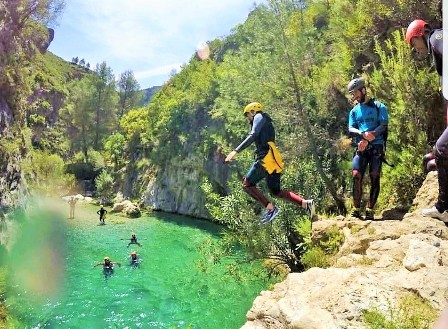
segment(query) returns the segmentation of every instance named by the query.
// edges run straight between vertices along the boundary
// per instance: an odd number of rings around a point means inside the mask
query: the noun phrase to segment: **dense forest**
[[[223,255],[231,252],[235,241],[248,249],[252,258],[271,258],[278,264],[286,264],[293,271],[300,271],[307,267],[307,258],[315,252],[326,253],[332,246],[311,246],[307,218],[292,206],[283,203],[281,215],[269,229],[259,229],[258,218],[261,210],[245,195],[240,186],[241,178],[252,162],[252,152],[245,151],[229,166],[219,163],[218,168],[229,173],[226,184],[219,184],[205,168],[210,159],[220,159],[236,147],[249,130],[241,111],[252,100],[262,103],[275,122],[278,144],[286,163],[282,184],[316,200],[318,213],[323,216],[346,214],[351,205],[351,162],[353,151],[347,129],[348,113],[351,107],[346,87],[352,77],[363,76],[368,83],[370,94],[388,106],[390,119],[387,158],[395,167],[383,167],[380,196],[376,211],[391,208],[409,208],[426,174],[422,166],[422,156],[429,151],[444,127],[443,99],[439,92],[437,75],[427,61],[418,61],[404,39],[405,28],[415,17],[427,20],[433,28],[442,27],[437,1],[394,0],[272,0],[254,7],[244,23],[236,26],[228,36],[207,42],[211,55],[204,59],[193,53],[187,64],[153,95],[148,103],[142,101],[142,92],[131,70],[116,76],[106,62],[87,67],[74,62],[69,63],[46,51],[53,34],[52,24],[63,9],[63,1],[0,0],[0,198],[1,215],[23,203],[33,193],[57,194],[85,192],[87,188],[80,181],[94,181],[94,195],[110,201],[119,191],[132,200],[138,200],[162,167],[179,166],[197,171],[202,175],[193,188],[200,189],[206,198],[210,219],[225,225],[228,229],[221,246],[211,246],[207,252]]]

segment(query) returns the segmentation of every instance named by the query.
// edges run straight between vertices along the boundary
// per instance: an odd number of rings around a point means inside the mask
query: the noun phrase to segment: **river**
[[[85,204],[77,205],[75,219],[68,219],[54,212],[38,211],[31,217],[22,218],[17,241],[9,252],[10,273],[7,300],[9,311],[25,328],[174,328],[211,329],[240,328],[245,322],[245,315],[257,295],[267,288],[268,283],[245,274],[238,278],[226,274],[226,262],[210,265],[205,272],[198,269],[198,261],[203,258],[197,248],[206,242],[220,239],[220,227],[207,221],[180,216],[158,213],[146,214],[136,220],[108,214],[105,225],[100,225],[96,213],[99,207]],[[102,266],[93,266],[102,261],[106,255],[114,262],[121,262],[121,267],[115,266],[113,275],[104,275]],[[136,267],[130,266],[129,257],[131,251],[136,251],[142,262]],[[130,236],[134,231],[141,246],[133,244],[127,247]],[[242,273],[249,273],[249,265],[240,267]]]

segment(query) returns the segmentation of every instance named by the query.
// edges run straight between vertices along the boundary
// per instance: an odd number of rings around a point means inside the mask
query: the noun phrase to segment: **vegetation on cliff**
[[[241,244],[250,251],[252,259],[271,258],[279,265],[285,264],[293,271],[302,271],[306,266],[305,256],[315,247],[308,238],[307,219],[290,205],[281,204],[281,214],[272,226],[262,228],[256,223],[261,209],[249,200],[239,187],[242,174],[249,168],[253,158],[248,150],[230,168],[232,176],[225,187],[216,184],[204,168],[206,161],[232,150],[246,134],[248,128],[241,114],[243,106],[252,101],[260,101],[276,122],[278,144],[287,163],[282,184],[302,194],[315,197],[320,213],[334,214],[347,212],[351,187],[350,163],[352,152],[346,130],[348,112],[351,106],[346,97],[346,83],[354,76],[364,76],[369,83],[370,92],[389,107],[390,120],[387,156],[396,168],[384,167],[378,210],[399,206],[409,207],[425,176],[420,157],[428,151],[443,128],[442,98],[438,93],[437,74],[428,69],[428,63],[416,61],[403,36],[403,30],[413,18],[426,19],[434,27],[439,27],[441,18],[434,3],[418,1],[342,0],[288,1],[273,0],[254,8],[244,24],[236,26],[229,36],[209,42],[210,56],[202,60],[194,53],[186,65],[153,95],[149,104],[143,106],[139,98],[138,86],[131,72],[125,72],[117,78],[104,61],[92,69],[64,62],[52,54],[39,51],[51,38],[51,31],[44,26],[62,10],[63,1],[0,1],[6,10],[0,21],[1,50],[0,55],[0,114],[5,120],[0,122],[0,154],[1,194],[11,190],[11,176],[23,186],[27,181],[30,189],[61,187],[60,193],[85,187],[76,186],[76,180],[98,178],[98,186],[104,197],[112,197],[108,193],[122,191],[129,198],[139,198],[157,171],[167,165],[180,164],[200,172],[204,180],[191,188],[200,189],[209,197],[208,208],[212,218],[229,228],[223,244]],[[10,200],[2,196],[1,210],[11,205]],[[28,8],[18,4],[37,3],[36,7]]]

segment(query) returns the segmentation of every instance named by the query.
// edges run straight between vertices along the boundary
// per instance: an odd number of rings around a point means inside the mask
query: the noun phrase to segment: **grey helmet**
[[[365,87],[365,83],[364,79],[360,78],[356,78],[352,80],[351,80],[347,86],[349,93],[352,93],[364,87]]]

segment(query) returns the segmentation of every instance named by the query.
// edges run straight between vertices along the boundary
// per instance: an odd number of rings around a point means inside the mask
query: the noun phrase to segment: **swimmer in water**
[[[112,262],[109,257],[105,256],[104,261],[102,262],[97,263],[94,267],[99,266],[103,266],[103,272],[106,278],[111,276],[113,274],[114,270],[114,265],[119,265],[117,266],[121,267],[121,263],[117,262]]]
[[[137,240],[136,234],[134,233],[132,233],[131,236],[130,241],[127,246],[128,247],[132,244],[136,244],[141,247],[142,246]]]
[[[136,251],[132,251],[130,255],[130,266],[134,267],[138,267],[139,263],[142,261],[138,256]]]

